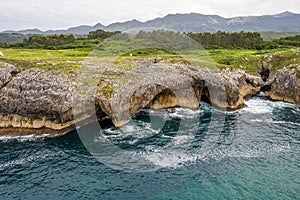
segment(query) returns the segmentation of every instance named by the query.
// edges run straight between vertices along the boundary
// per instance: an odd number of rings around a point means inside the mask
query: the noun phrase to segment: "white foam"
[[[220,135],[211,136],[205,139],[207,146],[205,146],[205,142],[201,144],[202,148],[194,149],[190,146],[195,139],[195,135],[187,133],[192,132],[192,125],[186,126],[183,132],[179,131],[176,136],[163,135],[160,137],[168,138],[171,142],[162,147],[154,145],[147,145],[144,152],[131,151],[129,155],[145,159],[154,165],[166,168],[177,168],[187,163],[191,163],[200,160],[206,160],[207,158],[218,159],[222,159],[231,157],[235,158],[244,158],[265,157],[271,154],[278,153],[290,149],[290,144],[288,143],[274,144],[266,145],[265,141],[257,141],[257,138],[248,134],[235,134],[234,139],[230,145],[217,144]],[[109,132],[113,134],[112,139],[115,137],[119,138],[133,136],[133,140],[129,142],[131,144],[137,142],[140,138],[144,138],[159,133],[160,130],[151,127],[151,122],[143,122],[139,121],[137,126],[136,122],[132,122],[124,126],[120,130],[116,131],[110,128]],[[258,114],[272,113],[277,108],[291,107],[295,108],[294,105],[281,102],[273,102],[262,99],[253,99],[246,102],[247,107],[235,112],[240,112]],[[150,116],[160,117],[164,119],[177,117],[189,120],[189,118],[198,117],[197,115],[204,111],[200,110],[194,111],[187,109],[177,108],[174,113],[161,113],[153,111],[150,111]],[[276,121],[271,118],[264,118],[260,119],[250,119],[250,122],[257,123],[272,123],[276,124],[287,123],[299,126],[299,123],[280,121]],[[209,140],[212,136],[213,140]]]
[[[250,119],[251,122],[256,122],[260,123],[264,121],[260,119]]]
[[[300,126],[300,123],[291,122],[287,121],[273,121],[270,123],[277,124],[289,124],[297,126]]]
[[[194,135],[182,135],[174,137],[173,138],[172,145],[180,145],[185,144],[192,141],[195,137]]]
[[[54,135],[52,134],[48,134],[38,135],[30,134],[32,135],[20,136],[2,136],[0,137],[0,141],[5,142],[13,140],[16,140],[21,142],[30,141],[34,141],[46,138],[52,138],[61,136],[61,134]]]
[[[265,100],[259,99],[252,99],[250,100],[245,102],[246,106],[248,106],[242,109],[241,108],[241,112],[249,112],[255,114],[264,114],[272,112],[273,109],[272,108],[270,105],[270,102]]]
[[[272,124],[288,124],[298,126],[300,126],[300,123],[287,121],[278,121],[271,119],[250,119],[251,122],[263,123]]]
[[[19,165],[23,165],[27,163],[34,161],[32,160],[42,159],[50,156],[52,156],[48,154],[44,154],[42,155],[31,155],[27,157],[14,160],[11,160],[7,162],[0,164],[0,169],[1,169],[13,166]]]
[[[160,167],[167,168],[176,168],[181,166],[185,163],[189,163],[194,162],[198,159],[197,156],[191,155],[193,154],[188,154],[184,152],[180,151],[173,152],[165,151],[160,152],[156,151],[157,152],[152,152],[145,155],[144,156],[145,159],[149,161],[153,164]]]
[[[172,117],[175,118],[175,117],[182,118],[193,118],[202,112],[200,109],[194,110],[181,108],[177,108],[176,107],[175,112],[169,114],[171,118]]]
[[[136,125],[131,122],[131,123],[124,125],[121,129],[117,130],[113,129],[115,128],[106,129],[105,132],[109,134],[104,135],[100,135],[94,139],[95,142],[99,142],[102,141],[102,137],[104,137],[109,140],[112,141],[116,141],[121,140],[126,138],[130,138],[130,141],[126,141],[131,145],[132,145],[139,141],[140,139],[150,137],[160,132],[160,129],[153,129],[150,125],[149,123],[141,122],[140,121],[141,125]]]

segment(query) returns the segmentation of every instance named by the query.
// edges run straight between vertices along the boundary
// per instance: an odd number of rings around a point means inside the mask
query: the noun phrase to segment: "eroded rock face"
[[[239,90],[240,94],[245,98],[249,98],[253,96],[254,95],[258,94],[261,90],[266,84],[262,79],[262,78],[248,74],[242,71],[237,71],[232,74],[231,73],[231,77],[235,77],[235,79],[237,79]]]
[[[129,122],[133,115],[143,108],[158,109],[164,109],[178,107],[197,109],[204,97],[214,106],[223,109],[237,109],[244,105],[244,100],[239,91],[239,81],[226,73],[220,73],[208,71],[204,72],[187,67],[177,67],[158,64],[153,64],[145,69],[138,67],[130,72],[132,74],[126,74],[123,79],[113,79],[114,88],[111,98],[104,97],[104,95],[95,95],[96,103],[99,107],[104,117],[103,112],[109,116],[116,127],[120,127]],[[19,134],[25,134],[34,133],[38,134],[47,133],[60,133],[73,129],[75,122],[73,118],[72,106],[74,106],[72,99],[72,83],[67,77],[61,76],[54,76],[42,70],[27,70],[14,75],[16,68],[6,65],[1,76],[0,101],[0,134],[12,133],[14,129]],[[90,116],[83,106],[82,110],[78,109],[76,120],[87,120]]]
[[[43,133],[43,129],[48,130],[46,131],[52,130],[57,133],[61,131],[65,131],[73,126],[72,120],[72,114],[71,110],[72,106],[72,99],[70,83],[67,78],[53,76],[42,70],[27,70],[14,75],[15,68],[7,64],[8,67],[0,69],[2,72],[0,76],[1,81],[0,94],[0,135],[6,133],[8,129],[16,128],[17,129],[23,128],[25,132],[31,132],[24,129],[32,129],[36,131],[39,129],[38,133]]]
[[[193,109],[197,109],[204,99],[214,106],[224,110],[234,110],[244,106],[244,99],[239,90],[239,80],[230,74],[210,71],[202,71],[187,67],[179,66],[170,66],[162,64],[152,64],[145,69],[142,67],[138,67],[128,73],[124,72],[125,74],[124,79],[114,80],[114,95],[110,98],[105,98],[104,95],[100,95],[96,98],[102,109],[112,119],[113,123],[116,127],[120,127],[129,122],[134,114],[143,108],[158,109],[156,110],[178,107]],[[128,77],[135,77],[128,81]]]
[[[299,107],[300,107],[300,80],[297,76],[296,71],[295,69],[280,69],[282,70],[278,70],[270,82],[270,90],[265,93],[273,100],[275,100],[287,102],[295,104]]]
[[[1,88],[10,81],[12,80],[13,75],[19,72],[16,67],[10,64],[5,63],[0,61],[0,67],[1,65],[0,72],[0,88]]]
[[[144,68],[140,66],[129,72],[111,71],[104,73],[115,74],[123,78],[109,80],[113,90],[111,94],[107,96],[102,93],[92,94],[92,99],[84,95],[79,95],[82,101],[91,99],[97,108],[97,118],[109,116],[116,127],[120,127],[129,122],[132,117],[141,109],[145,108],[158,110],[179,107],[197,109],[203,100],[218,108],[225,110],[234,110],[244,106],[244,99],[258,93],[267,86],[271,88],[266,95],[275,100],[282,100],[300,105],[299,101],[300,87],[295,71],[287,70],[279,70],[272,79],[264,81],[259,77],[247,74],[242,71],[231,72],[226,70],[221,72],[207,71],[202,71],[186,66],[170,66],[163,64],[152,64]],[[77,103],[73,96],[79,92],[74,89],[74,81],[63,75],[54,75],[42,70],[28,70],[20,72],[12,65],[2,63],[0,70],[0,135],[52,134],[58,134],[70,131],[75,128],[75,122],[88,121],[95,110],[87,108],[84,103],[78,110],[74,111],[74,107]],[[101,88],[105,85],[99,80],[100,84],[95,86]],[[102,76],[95,75],[96,80]]]
[[[110,98],[105,98],[104,95],[98,95],[97,100],[104,112],[106,112],[111,118],[116,127],[120,127],[129,122],[134,114],[143,108],[162,109],[177,107],[181,107],[193,109],[198,108],[200,99],[196,96],[203,88],[199,87],[195,88],[196,85],[195,80],[196,74],[191,70],[187,68],[174,67],[157,64],[156,64],[145,67],[138,67],[135,69],[125,73],[124,77],[120,79],[116,79],[113,81],[114,93]],[[198,93],[194,91],[198,89]]]
[[[69,81],[65,78],[52,76],[46,73],[42,70],[27,70],[17,75],[0,90],[0,97],[1,103],[0,112],[8,114],[14,114],[26,117],[35,118],[39,119],[43,117],[49,120],[55,120],[58,122],[63,122],[71,120],[68,115],[63,115],[72,107],[71,96],[71,92],[70,85]]]

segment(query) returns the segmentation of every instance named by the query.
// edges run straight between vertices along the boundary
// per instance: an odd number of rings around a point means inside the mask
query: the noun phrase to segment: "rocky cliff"
[[[244,106],[244,100],[264,90],[271,99],[289,102],[300,106],[300,81],[295,70],[278,70],[274,76],[264,80],[260,77],[247,74],[242,71],[229,72],[225,70],[221,72],[198,70],[188,66],[171,66],[164,64],[153,64],[145,70],[139,67],[133,70],[134,74],[116,71],[110,72],[110,77],[122,76],[122,79],[107,79],[99,75],[98,91],[93,94],[94,103],[96,108],[94,111],[99,119],[105,116],[110,117],[114,125],[118,128],[129,122],[133,115],[143,108],[158,109],[165,109],[179,107],[197,109],[203,100],[218,108],[225,110],[235,110]],[[1,62],[0,69],[0,135],[54,134],[59,134],[67,132],[75,128],[75,123],[79,121],[88,121],[91,116],[85,106],[74,111],[75,100],[73,95],[79,93],[73,86],[75,81],[68,76],[58,75],[40,69],[20,71],[12,65]],[[80,95],[80,101],[84,101],[84,95]]]
[[[65,78],[51,75],[42,70],[28,70],[21,72],[17,70],[14,66],[5,63],[1,63],[2,68],[0,69],[1,73],[0,78],[0,134],[2,135],[6,134],[13,135],[33,134],[54,133],[61,133],[69,130],[72,126],[71,112],[72,101],[69,81]]]
[[[300,107],[300,79],[297,75],[300,71],[299,69],[281,69],[276,72],[274,76],[269,81],[269,86],[266,91],[267,96],[271,98],[269,99],[292,103]]]

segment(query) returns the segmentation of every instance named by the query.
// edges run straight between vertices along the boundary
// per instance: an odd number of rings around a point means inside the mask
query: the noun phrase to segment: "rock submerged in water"
[[[110,117],[115,127],[120,127],[129,122],[132,116],[136,114],[142,108],[159,109],[165,109],[179,107],[197,109],[203,100],[218,108],[225,110],[235,110],[244,106],[244,99],[254,95],[267,88],[266,94],[272,99],[294,103],[299,107],[299,81],[294,71],[284,70],[279,70],[273,78],[265,82],[259,77],[247,74],[242,71],[231,72],[227,71],[218,72],[208,71],[203,71],[186,66],[171,66],[163,64],[154,64],[147,67],[146,71],[139,68],[133,70],[135,76],[126,76],[126,72],[113,71],[108,73],[119,75],[125,73],[126,82],[122,83],[119,79],[108,80],[114,89],[109,96],[102,92],[95,94],[95,104],[98,109],[97,114],[98,119],[106,116]],[[78,91],[74,90],[74,80],[64,75],[53,75],[49,71],[28,69],[30,70],[20,71],[12,65],[4,63],[0,63],[0,108],[0,135],[55,134],[60,134],[75,129],[75,123],[79,121],[88,121],[91,116],[84,106],[74,112],[74,96]],[[106,83],[104,79],[97,87],[103,88]],[[81,101],[85,99],[83,94]]]

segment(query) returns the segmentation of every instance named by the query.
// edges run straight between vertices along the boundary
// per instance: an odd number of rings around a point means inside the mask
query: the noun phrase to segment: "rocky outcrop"
[[[230,76],[237,77],[238,81],[237,80],[239,89],[240,94],[245,98],[245,99],[250,98],[260,92],[262,88],[266,86],[267,82],[266,84],[262,79],[262,78],[248,74],[242,71],[236,71],[235,74]]]
[[[92,114],[96,114],[98,118],[109,116],[116,128],[120,127],[129,122],[132,117],[141,109],[145,108],[158,110],[179,107],[197,109],[203,100],[222,110],[235,110],[244,106],[244,99],[252,96],[264,90],[271,99],[287,101],[299,105],[299,97],[300,89],[295,70],[279,70],[274,77],[264,81],[261,77],[250,75],[242,71],[231,72],[226,70],[221,72],[197,69],[187,66],[170,66],[165,64],[153,63],[147,67],[139,66],[129,71],[110,70],[93,76],[98,82],[93,89],[99,89],[95,94],[87,92],[92,86],[80,83],[76,80],[63,75],[57,75],[40,69],[36,70],[31,69],[20,72],[16,67],[5,63],[0,63],[0,115],[0,135],[54,134],[61,134],[74,129],[77,122],[88,122]],[[96,107],[90,108],[83,103],[89,100]],[[114,77],[109,79],[106,77]]]
[[[113,95],[109,98],[105,98],[105,95],[98,95],[96,98],[102,109],[107,115],[111,117],[113,123],[116,127],[120,127],[129,122],[134,114],[143,108],[158,109],[163,109],[179,107],[193,109],[197,109],[202,101],[206,101],[216,107],[223,110],[234,110],[244,106],[244,99],[239,90],[239,80],[234,78],[230,74],[210,71],[202,71],[187,67],[179,66],[171,66],[160,64],[153,64],[146,68],[140,67],[125,73],[124,78],[118,80],[114,80],[111,84],[114,89]],[[132,77],[129,81],[127,77]]]
[[[0,62],[0,67],[1,65],[0,72],[0,88],[1,88],[10,81],[12,80],[13,75],[17,74],[19,72],[16,67],[10,64],[2,62]]]
[[[296,69],[280,69],[282,70],[278,70],[269,82],[269,86],[270,86],[268,91],[266,91],[267,96],[274,100],[282,101],[291,103],[296,104],[299,108],[300,106],[300,80],[297,76],[297,72]]]
[[[7,133],[12,134],[16,131],[20,134],[38,133],[41,134],[49,132],[61,133],[72,129],[73,124],[72,119],[72,114],[71,110],[72,106],[72,100],[69,82],[66,78],[54,76],[51,75],[42,70],[27,70],[19,73],[15,73],[17,69],[10,65],[3,65],[2,72],[0,78],[0,126],[0,135],[7,134]]]

